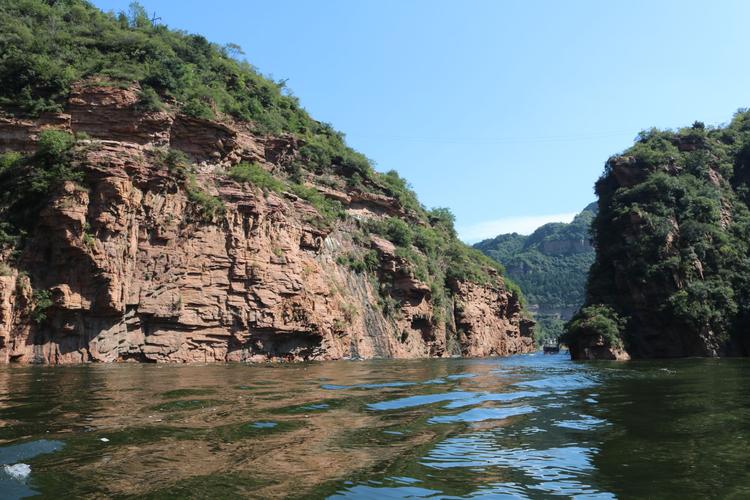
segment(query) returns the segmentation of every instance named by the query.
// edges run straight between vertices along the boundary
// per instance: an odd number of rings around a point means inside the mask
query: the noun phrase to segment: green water
[[[553,496],[589,498],[750,498],[750,359],[657,361],[622,363],[574,363],[561,356],[533,355],[496,359],[341,362],[268,366],[238,365],[173,366],[135,365],[0,368],[0,463],[16,468],[0,467],[0,498],[38,497],[47,498],[238,498],[541,498]]]

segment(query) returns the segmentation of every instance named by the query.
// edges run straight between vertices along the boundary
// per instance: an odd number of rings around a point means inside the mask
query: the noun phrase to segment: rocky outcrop
[[[568,345],[569,351],[572,359],[577,360],[612,360],[623,361],[630,360],[630,355],[623,348],[610,345],[601,335],[594,334],[578,336],[575,340]]]
[[[539,247],[540,252],[545,255],[555,256],[558,255],[564,256],[583,253],[592,252],[593,248],[587,238],[578,238],[576,239],[561,239],[545,241],[540,242]]]
[[[468,282],[456,282],[452,284],[458,298],[455,307],[456,312],[455,319],[457,328],[461,335],[462,354],[468,356],[487,356],[522,353],[528,352],[533,349],[532,329],[534,322],[522,316],[521,304],[516,296],[509,296],[504,289],[480,285]],[[504,335],[496,335],[500,331]]]
[[[68,181],[44,209],[20,257],[2,267],[0,279],[0,362],[45,363],[115,362],[119,361],[190,362],[339,359],[347,358],[505,355],[532,350],[531,323],[522,318],[518,299],[504,288],[501,276],[489,285],[455,283],[455,302],[436,308],[429,285],[420,281],[388,240],[373,236],[364,244],[353,237],[357,217],[405,216],[398,202],[386,196],[314,186],[324,195],[343,203],[350,216],[331,225],[319,224],[319,214],[311,204],[291,193],[266,192],[220,174],[239,161],[255,162],[271,172],[286,167],[298,147],[292,137],[267,137],[254,134],[242,124],[212,122],[166,112],[139,112],[137,88],[121,89],[90,82],[75,86],[64,113],[29,121],[6,116],[0,123],[0,150],[32,151],[39,131],[49,126],[89,136],[79,143],[78,159],[86,177],[86,190]],[[160,158],[166,146],[183,152],[196,164],[195,183],[223,202],[224,212],[208,220],[202,216]],[[378,256],[377,280],[338,263],[339,256],[372,249]],[[42,309],[34,296],[32,289],[46,291],[51,302]],[[385,292],[377,283],[389,283]]]
[[[596,183],[599,211],[593,223],[596,258],[588,277],[586,302],[567,327],[566,337],[573,359],[599,359],[740,356],[750,355],[749,261],[750,221],[748,217],[748,136],[745,132],[748,114],[741,110],[727,126],[708,128],[698,121],[689,127],[673,131],[650,130],[639,135],[635,145],[606,163],[602,177]]]

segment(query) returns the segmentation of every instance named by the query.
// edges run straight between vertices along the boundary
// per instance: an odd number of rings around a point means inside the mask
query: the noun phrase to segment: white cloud
[[[567,213],[533,216],[516,216],[481,222],[469,225],[459,229],[459,235],[462,240],[468,243],[475,243],[481,240],[494,237],[500,234],[517,232],[516,233],[527,235],[530,234],[539,227],[547,223],[554,222],[571,222],[577,213]]]

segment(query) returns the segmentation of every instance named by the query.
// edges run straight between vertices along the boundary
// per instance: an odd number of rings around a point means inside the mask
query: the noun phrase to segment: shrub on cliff
[[[239,163],[231,168],[229,172],[229,176],[238,182],[245,183],[249,183],[265,191],[272,191],[279,192],[284,189],[284,184],[257,164]]]
[[[450,258],[451,265],[447,270],[447,276],[454,279],[471,281],[481,283],[488,283],[490,279],[490,275],[487,270],[493,270],[498,275],[502,275],[503,271],[502,265],[483,254],[478,250],[467,246],[458,241],[451,244],[447,251]],[[510,288],[510,280],[506,279],[506,283]]]
[[[314,188],[297,183],[288,183],[277,178],[257,164],[241,163],[232,167],[228,173],[231,178],[238,182],[251,184],[265,191],[281,192],[288,191],[311,204],[320,215],[323,224],[329,224],[344,214],[340,202],[327,198]]]
[[[153,112],[162,111],[164,108],[164,104],[158,94],[153,88],[145,87],[140,92],[138,96],[139,100],[138,101],[137,108],[142,111]]]
[[[317,189],[300,184],[294,183],[289,185],[289,190],[294,194],[305,200],[313,206],[321,216],[323,224],[330,224],[335,220],[344,217],[344,212],[339,201],[329,199],[320,193]]]
[[[206,222],[211,222],[215,221],[217,217],[224,213],[225,207],[220,198],[211,194],[199,186],[194,176],[192,174],[188,179],[185,188],[188,198],[198,210],[202,220]]]
[[[72,164],[73,156],[72,149],[75,143],[73,135],[67,132],[56,130],[46,130],[40,133],[36,153],[32,156],[30,164],[29,181],[31,190],[37,193],[47,193],[54,187],[59,186],[66,181],[72,181],[78,183],[83,182],[83,174],[80,169]]]
[[[53,304],[51,297],[51,293],[47,290],[34,290],[32,298],[34,306],[31,315],[33,321],[38,324],[43,323],[47,318],[47,311]]]
[[[380,262],[377,252],[374,250],[368,250],[368,251],[356,253],[349,253],[336,258],[337,263],[345,266],[357,273],[374,272],[378,269]]]
[[[622,335],[626,324],[626,320],[620,317],[611,307],[605,305],[597,304],[582,308],[565,326],[563,337],[561,339],[564,343],[571,344],[584,337],[594,337],[601,336],[604,342],[607,346],[619,349],[623,348]]]
[[[48,202],[51,195],[68,180],[80,185],[84,182],[83,173],[75,161],[74,154],[75,136],[66,132],[55,130],[46,130],[40,133],[36,153],[23,155],[15,152],[6,153],[0,156],[0,237],[0,244],[7,245],[17,243],[20,237],[35,224],[40,210]]]
[[[383,236],[398,246],[403,247],[407,247],[412,244],[414,237],[411,227],[403,220],[395,217],[389,217],[381,220],[376,219],[370,222],[369,227],[372,232]]]
[[[409,211],[421,211],[423,209],[409,183],[404,179],[394,170],[391,170],[380,176],[380,180],[383,182],[386,192],[393,197],[398,200],[402,207]]]

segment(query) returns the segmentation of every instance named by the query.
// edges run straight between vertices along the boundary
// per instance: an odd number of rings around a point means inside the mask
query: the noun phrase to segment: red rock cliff
[[[239,161],[254,162],[272,173],[297,153],[294,138],[253,135],[243,124],[215,123],[166,112],[139,113],[136,90],[82,85],[74,89],[64,113],[34,120],[0,117],[0,151],[33,151],[38,131],[49,127],[87,134],[79,153],[89,189],[66,183],[40,214],[37,226],[20,256],[6,263],[0,281],[0,362],[74,363],[96,361],[204,362],[399,357],[504,355],[532,351],[532,322],[523,319],[517,298],[506,290],[499,275],[492,286],[454,281],[447,316],[436,311],[430,287],[418,279],[388,240],[373,236],[363,243],[353,236],[357,219],[404,214],[398,202],[387,196],[316,185],[321,194],[342,201],[349,217],[324,228],[314,223],[317,212],[308,202],[290,193],[267,193],[241,185],[221,173]],[[196,165],[196,181],[225,204],[224,214],[209,223],[199,218],[185,191],[157,158],[166,146],[186,153]],[[354,272],[336,260],[345,253],[373,249],[379,261],[375,276]],[[48,290],[52,301],[43,323],[32,321],[32,285]],[[385,311],[377,282],[391,282],[388,294],[396,309]]]

